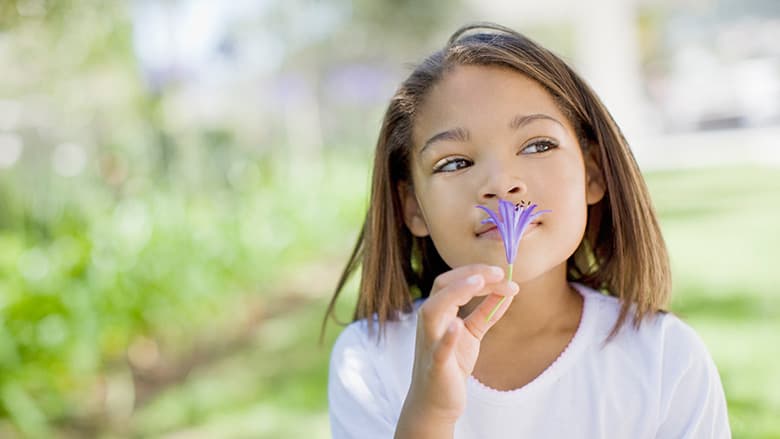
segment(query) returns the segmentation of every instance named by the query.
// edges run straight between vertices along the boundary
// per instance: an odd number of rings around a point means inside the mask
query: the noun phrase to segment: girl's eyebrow
[[[431,145],[436,142],[445,140],[456,141],[468,141],[470,138],[470,134],[468,130],[463,128],[458,127],[444,131],[434,135],[425,142],[419,152],[420,155]],[[518,129],[536,120],[550,120],[564,127],[561,122],[551,116],[540,113],[534,113],[536,114],[524,115],[519,115],[513,118],[509,125],[509,129]]]
[[[436,142],[441,141],[447,140],[454,141],[460,141],[462,142],[470,140],[470,134],[468,130],[463,128],[454,128],[449,130],[444,131],[437,134],[428,139],[424,144],[419,153],[421,155],[427,147]]]

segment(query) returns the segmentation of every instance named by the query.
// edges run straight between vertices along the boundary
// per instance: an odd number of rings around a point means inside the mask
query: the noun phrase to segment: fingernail
[[[515,294],[517,294],[519,291],[519,285],[513,281],[510,281],[509,283],[510,287]]]
[[[503,277],[504,273],[504,270],[501,268],[496,266],[492,266],[494,267],[491,267],[491,272],[496,275],[499,276]]]
[[[481,276],[479,275],[473,275],[469,277],[468,277],[466,281],[468,283],[466,284],[475,285],[481,282]]]

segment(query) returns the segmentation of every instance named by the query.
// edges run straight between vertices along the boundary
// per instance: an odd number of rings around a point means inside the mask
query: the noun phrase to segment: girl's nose
[[[518,185],[510,186],[507,190],[499,190],[495,192],[487,192],[483,193],[482,198],[486,199],[490,199],[498,197],[503,199],[507,199],[507,195],[516,194],[520,193],[521,189]]]
[[[480,191],[480,200],[487,200],[497,198],[505,199],[524,194],[527,189],[525,183],[517,174],[517,170],[508,169],[509,167],[505,165],[493,167],[491,174],[487,179]]]

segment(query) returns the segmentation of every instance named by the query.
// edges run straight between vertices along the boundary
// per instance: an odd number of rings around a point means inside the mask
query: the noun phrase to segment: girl
[[[335,438],[505,438],[716,438],[730,437],[724,393],[715,365],[698,335],[674,315],[664,312],[671,286],[667,253],[645,184],[625,139],[605,107],[581,78],[559,58],[518,33],[494,24],[479,24],[458,29],[444,48],[425,59],[400,86],[387,109],[376,149],[370,203],[363,229],[329,306],[326,319],[350,275],[363,264],[355,321],[339,335],[331,355],[328,392],[332,433]],[[506,260],[501,238],[476,204],[496,209],[500,198],[515,203],[531,202],[548,211],[529,226],[522,237],[510,280],[500,267]]]

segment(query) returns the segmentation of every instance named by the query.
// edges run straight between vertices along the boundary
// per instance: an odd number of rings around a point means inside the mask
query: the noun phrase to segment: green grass
[[[734,169],[713,169],[696,171],[659,173],[648,176],[648,182],[660,216],[672,263],[674,282],[673,310],[695,328],[705,341],[719,369],[727,397],[733,434],[737,438],[780,438],[780,375],[775,362],[780,356],[780,298],[777,288],[780,283],[780,272],[775,266],[780,246],[780,235],[776,230],[780,222],[780,169],[750,167]]]

